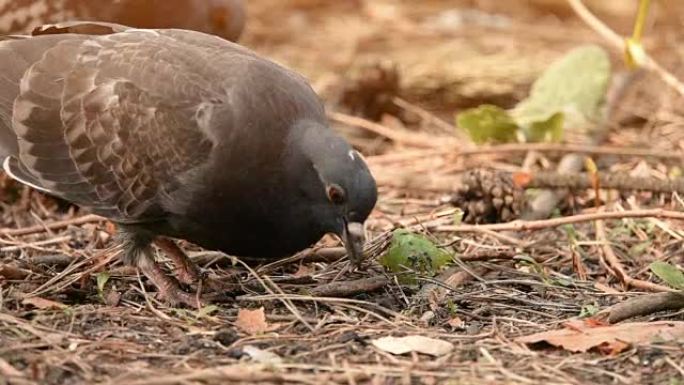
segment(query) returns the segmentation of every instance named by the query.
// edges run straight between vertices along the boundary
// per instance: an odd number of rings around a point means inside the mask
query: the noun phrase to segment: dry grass
[[[112,226],[3,179],[2,221],[0,239],[0,384],[252,384],[584,384],[681,384],[684,380],[684,341],[664,342],[632,347],[612,356],[596,351],[574,354],[557,349],[524,346],[512,341],[515,337],[561,327],[567,320],[608,308],[663,284],[647,270],[651,261],[667,261],[682,266],[684,231],[674,215],[642,218],[616,214],[598,227],[585,216],[595,212],[593,191],[577,191],[562,208],[561,215],[581,217],[561,227],[549,220],[522,230],[516,227],[469,228],[453,226],[453,209],[443,198],[454,190],[463,171],[481,166],[496,170],[553,169],[561,155],[576,148],[510,146],[480,150],[461,140],[451,126],[454,110],[484,102],[508,105],[518,100],[548,62],[576,44],[602,41],[557,2],[540,0],[498,9],[492,1],[367,1],[263,0],[250,2],[251,27],[243,43],[307,74],[335,112],[341,109],[335,101],[354,69],[365,62],[394,61],[402,80],[401,99],[394,100],[409,119],[385,118],[380,127],[398,135],[394,141],[379,135],[375,126],[353,127],[338,113],[335,123],[365,154],[379,182],[380,200],[368,223],[373,257],[381,254],[389,230],[402,226],[425,232],[460,258],[460,263],[437,278],[424,277],[421,288],[404,287],[388,275],[372,260],[365,270],[351,272],[338,249],[300,255],[289,263],[250,268],[233,264],[225,256],[197,250],[191,254],[211,275],[229,283],[229,297],[202,311],[169,308],[155,300],[148,282],[117,261]],[[664,178],[679,166],[680,158],[661,155],[681,152],[684,141],[679,103],[657,78],[649,75],[633,85],[603,147],[591,154],[603,170]],[[452,342],[455,351],[438,359],[420,355],[392,356],[373,347],[368,341],[381,336],[418,334]],[[649,209],[682,210],[680,197],[610,191],[601,193],[603,209],[613,212]],[[674,44],[679,33],[670,24],[684,16],[674,11],[659,17],[649,45],[670,70],[681,66],[682,50]],[[252,337],[233,326],[239,309],[263,307],[274,330]],[[308,295],[327,284],[354,280],[381,284],[377,290],[340,297]],[[260,364],[249,359],[242,350],[249,345],[278,354],[283,362]],[[600,13],[622,31],[629,11],[605,9]],[[639,316],[639,320],[684,320],[684,311]],[[448,11],[456,4],[478,7],[464,19]],[[626,287],[624,276],[615,273],[615,260],[628,278],[651,285]],[[335,240],[325,238],[321,246],[338,247]],[[26,301],[37,297],[55,302]]]

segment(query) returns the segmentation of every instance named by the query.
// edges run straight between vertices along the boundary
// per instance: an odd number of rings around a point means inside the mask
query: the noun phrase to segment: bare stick
[[[622,52],[626,46],[625,40],[610,28],[598,18],[585,6],[581,0],[568,0],[568,2],[573,9],[583,21],[611,44]],[[665,69],[650,56],[644,52],[644,60],[643,64],[644,68],[654,72],[661,77],[663,81],[674,89],[682,96],[684,96],[684,84],[677,79],[674,75]]]
[[[611,323],[616,323],[632,317],[647,315],[662,311],[671,310],[675,311],[684,308],[684,293],[680,292],[667,292],[660,293],[641,295],[615,305],[611,309],[607,320]]]
[[[0,235],[13,236],[20,236],[43,232],[49,230],[53,230],[67,227],[73,225],[80,225],[88,223],[105,221],[106,219],[97,215],[91,214],[71,219],[52,222],[44,225],[38,225],[16,229],[0,229]]]
[[[665,292],[674,291],[671,288],[646,281],[635,279],[628,275],[618,257],[614,252],[607,238],[603,221],[599,220],[596,223],[596,234],[598,239],[601,243],[601,247],[606,261],[610,267],[609,271],[621,282],[628,287],[632,287],[655,292]]]
[[[389,128],[379,124],[359,117],[353,116],[338,112],[331,112],[327,114],[330,119],[347,125],[359,127],[375,134],[386,138],[400,144],[416,147],[429,148],[439,147],[447,144],[454,138],[446,137],[436,138],[422,134],[416,134],[406,131],[401,131]]]
[[[504,223],[485,225],[443,225],[432,228],[433,231],[446,232],[475,232],[483,230],[498,231],[522,231],[537,230],[556,227],[564,225],[601,220],[635,218],[655,218],[679,220],[684,220],[684,212],[658,209],[647,209],[643,210],[637,210],[614,212],[601,212],[584,214],[543,220],[531,221],[516,221]]]
[[[384,287],[390,284],[390,280],[383,276],[372,277],[350,281],[339,281],[321,285],[310,290],[310,294],[313,296],[322,297],[341,297],[352,296],[357,294],[371,292]]]

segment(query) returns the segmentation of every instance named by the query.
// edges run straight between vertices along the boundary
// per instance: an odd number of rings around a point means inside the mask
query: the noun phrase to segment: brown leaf
[[[465,327],[465,323],[463,320],[456,316],[457,317],[454,317],[448,321],[448,325],[454,329],[464,329]]]
[[[512,178],[514,185],[519,188],[524,188],[531,182],[533,178],[531,174],[526,172],[517,172],[513,173]]]
[[[309,276],[314,272],[314,269],[310,267],[307,265],[301,264],[298,269],[293,275],[293,277],[297,278]]]
[[[598,326],[594,327],[584,322],[577,322],[567,323],[565,329],[555,330],[530,335],[517,338],[516,341],[527,344],[546,342],[554,346],[563,348],[573,352],[584,352],[604,344],[616,349],[621,348],[615,343],[619,342],[636,345],[650,343],[653,339],[658,338],[666,341],[684,338],[684,321],[660,321],[658,322],[644,322],[628,323],[606,326]]]
[[[381,350],[395,355],[399,355],[413,352],[436,356],[441,356],[447,354],[453,350],[454,346],[449,342],[427,337],[416,335],[401,337],[391,337],[391,336],[379,338],[371,341],[372,345]]]
[[[26,305],[31,305],[37,308],[42,310],[49,309],[64,309],[68,307],[65,304],[47,299],[40,297],[28,297],[23,299],[22,303]]]
[[[119,292],[114,290],[111,290],[107,292],[107,293],[104,297],[104,301],[107,306],[114,307],[118,306],[123,295]]]
[[[603,320],[594,318],[588,318],[584,320],[584,324],[588,327],[594,328],[593,327],[609,326],[611,324]]]
[[[236,321],[235,321],[234,325],[248,334],[253,335],[262,333],[273,330],[278,325],[269,325],[266,319],[263,306],[261,308],[252,310],[248,309],[239,309]]]
[[[605,355],[613,356],[617,355],[625,350],[631,345],[622,341],[612,341],[614,342],[605,343],[598,346],[597,349],[600,352]]]

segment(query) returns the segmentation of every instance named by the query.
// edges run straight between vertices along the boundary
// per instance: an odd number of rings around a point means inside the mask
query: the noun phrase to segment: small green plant
[[[110,275],[106,272],[105,271],[98,273],[96,276],[96,280],[98,295],[103,303],[104,302],[105,302],[104,290],[105,290],[106,285],[110,278]]]
[[[561,141],[566,126],[581,127],[588,127],[602,116],[604,101],[611,73],[609,57],[603,49],[593,44],[576,48],[554,63],[535,81],[527,98],[519,103],[510,111],[491,105],[484,105],[463,111],[456,116],[457,125],[466,131],[474,142],[479,144],[487,142],[513,142],[521,135],[528,142],[553,141]]]
[[[651,271],[669,286],[675,289],[680,290],[684,290],[684,273],[679,269],[675,266],[669,263],[660,261],[652,262],[649,267]]]
[[[600,309],[599,308],[595,303],[593,304],[583,305],[580,311],[579,317],[584,318],[590,317],[598,313]]]
[[[453,261],[450,254],[439,248],[431,241],[423,235],[413,233],[403,229],[394,230],[389,250],[380,258],[380,263],[391,272],[398,273],[404,273],[399,276],[400,282],[408,284],[415,284],[416,280],[416,273],[434,275],[446,265]]]

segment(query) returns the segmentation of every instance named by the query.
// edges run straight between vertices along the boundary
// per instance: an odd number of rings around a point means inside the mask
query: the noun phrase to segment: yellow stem
[[[640,42],[642,38],[644,28],[648,14],[650,4],[650,0],[640,0],[639,4],[638,11],[633,31],[632,40],[635,42]]]

